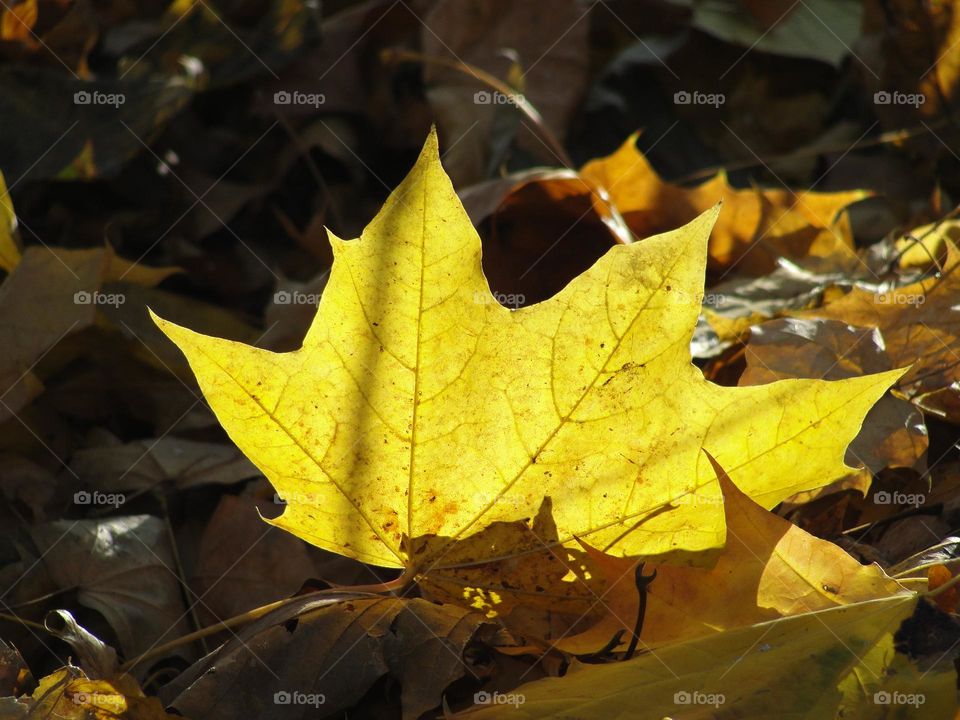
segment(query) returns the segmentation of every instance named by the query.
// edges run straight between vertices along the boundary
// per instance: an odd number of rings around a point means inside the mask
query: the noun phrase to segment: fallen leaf
[[[178,715],[168,715],[156,698],[145,696],[136,681],[129,676],[123,675],[109,679],[90,679],[78,668],[67,666],[41,679],[30,700],[20,702],[27,713],[22,717],[48,717],[66,720],[165,720]]]
[[[893,632],[917,605],[916,595],[910,594],[834,607],[753,625],[660,647],[628,661],[605,664],[574,663],[563,678],[547,678],[524,685],[498,697],[477,696],[485,703],[455,716],[477,720],[488,718],[598,720],[616,717],[622,719],[736,717],[764,720],[782,719],[786,708],[806,719],[834,717],[840,704],[852,702],[846,678],[861,665],[861,659],[889,633]],[[934,720],[952,720],[956,709],[956,697],[940,695],[940,705],[924,705],[922,717]],[[857,708],[866,717],[879,717],[872,697],[861,696]]]
[[[30,535],[36,543],[41,559],[27,567],[26,575],[45,570],[58,589],[77,589],[79,602],[101,613],[116,633],[121,647],[128,657],[140,654],[160,643],[184,635],[189,631],[185,619],[186,614],[170,548],[162,520],[142,515],[95,520],[62,520],[30,528]]]
[[[441,0],[432,4],[422,23],[421,46],[428,57],[472,65],[501,78],[508,78],[513,63],[523,72],[523,87],[517,89],[540,113],[546,126],[562,139],[587,80],[589,23],[584,22],[584,10],[575,0],[557,0],[548,7],[502,0]],[[516,134],[524,149],[553,163],[556,157],[544,149],[543,140],[518,120],[522,117],[506,97],[482,84],[470,73],[430,64],[423,69],[427,95],[444,136],[464,140],[451,145],[447,164],[457,186],[487,178],[497,138],[497,113],[509,113],[519,121],[508,135]],[[534,34],[528,30],[532,27],[539,28]]]
[[[119,258],[110,247],[79,250],[52,249],[32,245],[0,287],[0,309],[6,318],[0,327],[0,344],[5,349],[0,364],[0,386],[5,390],[0,402],[0,419],[8,419],[42,391],[43,384],[34,371],[36,363],[55,345],[67,336],[93,324],[100,307],[110,303],[122,304],[125,298],[122,292],[103,293],[105,283],[123,280],[130,283],[155,284],[176,272],[177,268],[152,268],[138,265]]]
[[[889,370],[895,366],[887,354],[882,337],[876,329],[855,327],[835,320],[787,318],[762,323],[754,328],[745,350],[746,368],[740,378],[739,385],[759,385],[781,379],[800,377],[836,380]],[[921,473],[926,470],[925,456],[928,445],[928,436],[922,413],[903,398],[885,395],[868,413],[860,433],[848,449],[847,461],[852,466],[863,464],[874,474],[888,467],[914,468]]]
[[[108,491],[132,491],[149,489],[165,481],[172,481],[181,489],[210,484],[233,484],[259,475],[259,471],[234,447],[224,444],[197,442],[169,436],[159,438],[80,449],[71,457],[70,466],[78,478],[88,487]]]
[[[271,718],[288,716],[292,704],[297,713],[310,712],[319,717],[340,716],[359,702],[378,680],[388,675],[401,685],[402,718],[414,720],[441,703],[441,695],[449,685],[465,675],[476,678],[483,668],[475,665],[467,649],[490,640],[497,628],[477,613],[416,599],[376,598],[361,595],[341,597],[306,596],[245,628],[211,655],[190,667],[160,692],[170,705],[186,717],[225,720],[241,717]]]
[[[662,180],[637,147],[634,134],[614,154],[588,162],[580,171],[584,179],[605,190],[634,233],[642,238],[685,224],[722,200],[724,207],[711,236],[709,256],[711,267],[735,270],[739,274],[762,275],[773,271],[781,257],[797,260],[810,255],[821,257],[837,254],[853,259],[852,238],[846,225],[837,218],[845,207],[868,196],[864,191],[829,193],[775,189],[734,189],[723,172],[696,187],[687,188]]]
[[[263,523],[260,512],[266,517],[270,511],[266,505],[245,494],[240,496],[224,495],[207,521],[199,543],[195,568],[191,574],[191,588],[205,601],[196,609],[203,625],[210,625],[223,619],[233,617],[296,593],[306,581],[314,578],[343,585],[376,583],[381,581],[370,569],[340,556],[326,553],[287,533]]]
[[[799,316],[831,319],[865,328],[878,328],[883,338],[886,353],[894,367],[912,366],[898,384],[898,388],[921,407],[954,420],[960,419],[960,396],[955,385],[960,379],[960,315],[956,301],[960,286],[960,250],[950,244],[943,272],[934,277],[892,289],[878,292],[857,288],[820,308],[794,313]]]
[[[682,554],[717,547],[723,538],[723,510],[681,503],[696,490],[718,496],[715,476],[699,449],[707,446],[748,494],[769,508],[797,491],[818,487],[848,473],[841,456],[869,409],[900,371],[835,382],[792,380],[756,388],[727,388],[709,384],[690,362],[689,339],[700,310],[707,238],[718,210],[707,212],[683,228],[635,244],[614,247],[559,294],[542,303],[512,312],[494,301],[480,267],[480,242],[439,162],[436,136],[431,134],[417,164],[357,242],[332,239],[336,259],[316,317],[300,351],[278,354],[199,334],[156,317],[157,323],[186,355],[213,410],[234,441],[284,496],[310,499],[291,503],[274,524],[322,547],[376,565],[407,568],[409,576],[440,568],[450,547],[495,522],[531,517],[551,497],[559,542],[572,544],[575,535],[618,555]],[[472,544],[474,562],[493,560],[511,550]]]
[[[718,633],[771,620],[904,593],[908,592],[876,565],[863,566],[835,544],[819,539],[756,504],[732,483],[721,467],[716,465],[727,523],[726,545],[712,567],[702,568],[661,565],[656,568],[657,576],[647,589],[648,601],[641,638],[646,647]],[[610,557],[591,550],[590,554],[604,567],[611,587],[599,600],[610,611],[606,619],[581,636],[570,637],[557,645],[573,654],[593,651],[605,645],[618,629],[631,633],[637,616],[639,599],[634,580],[635,559]],[[720,499],[692,496],[690,502],[708,504]]]
[[[929,591],[933,591],[953,579],[953,575],[947,566],[942,565],[935,565],[929,568],[927,574]],[[934,597],[934,599],[939,608],[945,612],[956,613],[958,598],[958,592],[955,586]]]
[[[753,2],[741,0],[720,0],[716,2],[692,2],[694,27],[731,43],[762,52],[804,58],[810,58],[838,66],[859,36],[862,4],[856,0],[809,0],[800,4],[789,2]],[[751,13],[741,11],[744,4]]]
[[[0,173],[0,269],[10,273],[21,260],[21,252],[15,237],[17,222],[3,173]]]
[[[38,14],[38,5],[37,0],[26,0],[22,2],[5,6],[0,23],[0,40],[9,41],[31,42],[35,36],[32,31],[36,23]]]

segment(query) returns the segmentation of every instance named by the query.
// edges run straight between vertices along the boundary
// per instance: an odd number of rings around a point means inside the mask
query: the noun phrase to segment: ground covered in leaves
[[[957,718],[960,636],[955,575],[960,561],[960,136],[952,109],[960,96],[960,5],[948,2],[682,0],[526,3],[503,0],[124,4],[21,0],[0,12],[0,718],[567,718]]]

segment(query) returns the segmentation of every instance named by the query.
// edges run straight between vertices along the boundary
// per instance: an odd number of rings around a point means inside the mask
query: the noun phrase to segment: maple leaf
[[[753,502],[735,486],[719,464],[713,464],[722,490],[727,527],[726,545],[711,568],[662,565],[656,569],[657,577],[647,591],[648,601],[641,638],[648,645],[679,641],[771,620],[842,605],[912,593],[886,575],[877,564],[865,566],[831,542],[816,537]],[[638,610],[639,598],[634,578],[635,558],[613,558],[587,546],[587,551],[611,582],[602,599],[610,614],[588,631],[562,640],[557,645],[566,652],[583,653],[604,645],[620,629],[631,632]]]
[[[960,289],[960,249],[946,238],[946,259],[941,274],[883,292],[875,292],[855,287],[848,293],[820,308],[791,313],[797,316],[829,319],[865,328],[878,328],[882,336],[886,354],[895,366],[910,366],[910,370],[898,384],[908,397],[923,409],[954,419],[959,418],[957,384],[960,379],[960,354],[960,323],[957,312],[957,294]]]
[[[688,344],[700,310],[709,233],[719,208],[706,212],[683,228],[630,245],[614,247],[557,295],[536,305],[512,311],[495,303],[481,268],[481,243],[440,163],[433,132],[413,169],[357,241],[331,238],[335,260],[316,316],[300,350],[280,354],[196,333],[156,317],[155,321],[185,354],[211,407],[236,444],[262,470],[288,504],[275,524],[318,546],[376,565],[405,568],[411,576],[441,566],[454,541],[465,541],[493,523],[535,517],[544,503],[551,503],[557,543],[573,543],[574,534],[610,553],[625,555],[697,552],[723,544],[723,509],[683,503],[692,492],[720,497],[714,472],[699,449],[707,447],[746,493],[768,508],[799,491],[821,486],[850,472],[841,459],[868,409],[901,373],[896,371],[840,381],[789,380],[751,388],[720,387],[707,382],[691,361]],[[510,546],[482,541],[457,554],[459,562],[480,562],[512,554]]]
[[[779,257],[838,256],[847,262],[856,262],[850,228],[841,209],[870,195],[863,191],[828,193],[779,189],[737,189],[731,186],[724,171],[695,187],[689,188],[663,181],[636,146],[637,135],[632,135],[614,154],[590,161],[579,171],[582,178],[604,189],[637,237],[644,237],[688,222],[720,201],[724,201],[724,211],[716,225],[709,248],[710,263],[717,267],[735,267],[738,273],[764,275],[776,269]]]
[[[876,648],[883,649],[889,637],[917,606],[916,595],[898,595],[772,620],[665,646],[626,661],[606,664],[573,663],[563,678],[547,677],[522,685],[494,701],[451,716],[468,720],[493,720],[507,716],[520,720],[569,719],[580,720],[731,717],[770,720],[786,717],[818,719],[836,717],[841,704],[848,712],[841,717],[919,717],[949,720],[956,712],[955,690],[949,685],[952,667],[921,686],[930,698],[921,715],[909,714],[916,706],[902,705],[907,714],[880,715],[874,695],[855,685],[858,676],[866,676],[874,687],[893,690],[912,684],[920,674],[914,666],[906,682],[877,672],[873,668],[898,670],[910,662],[900,654],[877,658]]]

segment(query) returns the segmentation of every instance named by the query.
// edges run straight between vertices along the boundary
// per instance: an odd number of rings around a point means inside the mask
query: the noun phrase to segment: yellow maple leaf
[[[714,472],[700,450],[706,446],[747,494],[768,508],[798,491],[819,487],[850,472],[841,459],[868,409],[901,373],[897,371],[841,381],[789,380],[753,388],[723,388],[707,382],[691,361],[688,345],[701,307],[708,235],[719,210],[715,207],[680,229],[632,245],[616,246],[557,295],[537,305],[510,311],[495,302],[481,268],[481,242],[439,161],[436,135],[431,133],[416,165],[357,241],[331,237],[335,260],[317,314],[299,351],[275,353],[194,332],[155,317],[159,326],[184,352],[212,409],[237,445],[261,469],[289,504],[273,523],[316,545],[375,565],[406,568],[409,576],[442,567],[453,541],[466,541],[492,523],[533,518],[545,504],[551,504],[557,544],[572,544],[574,535],[618,555],[697,552],[723,544],[723,508],[683,503],[691,493],[720,495]],[[455,554],[460,564],[510,556],[512,549],[499,542],[479,541]]]

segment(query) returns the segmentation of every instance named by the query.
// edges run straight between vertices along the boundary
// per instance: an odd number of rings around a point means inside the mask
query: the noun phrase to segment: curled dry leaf
[[[630,719],[727,716],[766,720],[784,718],[784,708],[799,709],[797,716],[809,719],[834,717],[840,705],[853,697],[847,678],[863,672],[861,659],[897,628],[917,604],[917,597],[911,594],[851,604],[760,623],[665,646],[623,662],[585,665],[575,662],[563,678],[546,678],[521,686],[497,700],[454,717],[475,720],[491,718],[601,720],[612,717]],[[948,720],[954,717],[955,692],[942,682],[923,709],[925,719]],[[877,717],[875,700],[861,688],[855,697],[862,717]],[[886,665],[895,660],[887,656]]]

